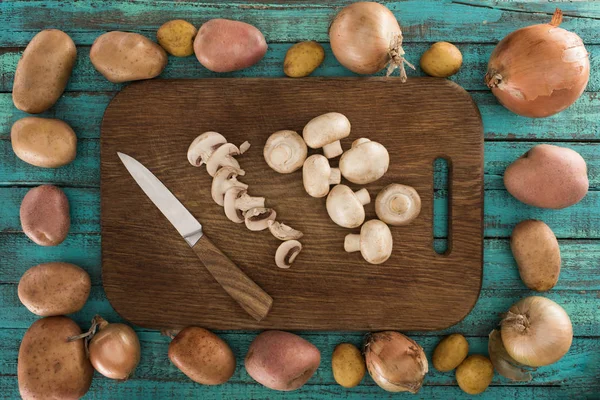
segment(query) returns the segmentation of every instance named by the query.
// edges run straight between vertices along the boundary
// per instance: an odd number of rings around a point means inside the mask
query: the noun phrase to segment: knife
[[[241,270],[203,234],[202,225],[152,172],[134,158],[118,151],[118,156],[138,185],[175,228],[193,250],[209,272],[231,297],[247,312],[259,322],[266,317],[272,306],[273,299]]]

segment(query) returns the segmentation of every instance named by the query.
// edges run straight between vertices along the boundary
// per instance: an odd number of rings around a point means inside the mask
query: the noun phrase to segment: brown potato
[[[320,352],[313,344],[298,336],[288,332],[272,330],[259,334],[251,344],[245,359],[245,367],[248,373],[254,380],[268,388],[281,391],[289,391],[298,389],[307,382],[317,369],[320,363]]]
[[[464,360],[468,356],[469,347],[468,343],[464,336],[460,334],[452,334],[442,339],[435,349],[432,358],[433,365],[438,371],[447,372],[457,368]]]
[[[169,345],[168,356],[171,362],[192,380],[198,383],[206,385],[218,385],[227,382],[231,377],[235,371],[236,363],[235,356],[227,343],[211,332],[205,329],[197,327],[187,327],[178,333]]]
[[[366,371],[366,367],[364,358],[358,348],[352,344],[348,343],[342,343],[337,345],[332,355],[332,370],[335,381],[340,385],[347,388],[351,388],[356,386],[360,383],[364,376]]]
[[[578,203],[587,193],[589,185],[586,162],[577,152],[571,149],[552,145],[543,144],[535,146],[507,168],[504,175],[504,184],[509,193],[522,202],[529,205],[542,208],[561,209]]]
[[[153,78],[159,75],[167,65],[168,58],[164,49],[154,42],[140,34],[127,32],[112,31],[99,36],[94,42],[90,51],[90,58],[93,65],[105,78],[114,83],[119,83]]]
[[[157,42],[170,54],[179,57],[186,57],[192,55],[194,52],[193,45],[194,39],[197,33],[197,29],[190,23],[184,20],[171,20],[162,25],[157,32]]]
[[[35,166],[47,168],[56,168],[68,164],[76,158],[77,138],[74,132],[69,125],[64,122],[57,119],[49,119],[34,117],[25,117],[15,122],[11,129],[11,141],[13,150],[19,159]]]
[[[194,49],[196,56],[201,64],[208,69],[215,72],[227,72],[239,70],[252,66],[263,58],[267,50],[267,44],[263,35],[256,27],[243,22],[224,19],[212,19],[203,24],[200,28],[194,42]]]
[[[90,277],[86,271],[76,265],[62,262],[50,262],[35,266],[26,271],[19,281],[18,294],[20,301],[33,313],[40,316],[55,316],[69,314],[79,311],[85,304],[89,295],[91,287]]]
[[[40,32],[30,41],[18,63],[15,74],[12,97],[15,105],[18,109],[30,113],[40,113],[52,107],[60,97],[64,91],[76,60],[76,46],[70,37],[65,33],[56,29],[48,29]]]
[[[456,379],[459,386],[466,393],[474,395],[484,392],[491,383],[494,373],[493,365],[489,359],[482,355],[471,355],[458,366],[456,370]]]
[[[61,189],[55,186],[49,185],[43,185],[32,189],[27,192],[22,201],[20,209],[20,220],[23,231],[29,238],[37,244],[43,246],[54,246],[60,244],[66,239],[70,226],[70,209],[67,197]]]
[[[288,49],[284,61],[284,73],[290,77],[304,77],[310,75],[323,61],[325,57],[325,53],[323,48],[317,41],[306,41],[304,42],[297,43]]]
[[[548,225],[541,221],[535,220],[526,220],[517,224],[513,230],[511,237],[511,249],[518,266],[521,279],[528,288],[538,291],[545,291],[549,290],[555,286],[558,280],[561,267],[561,258],[559,245],[556,237]]]
[[[83,397],[90,387],[94,370],[86,355],[83,340],[67,341],[69,337],[81,334],[81,330],[73,320],[63,316],[41,318],[32,324],[23,337],[19,350],[18,361],[18,380],[20,394],[24,400],[55,399],[74,400]]]
[[[428,50],[424,52],[420,60],[421,69],[427,74],[434,77],[448,77],[458,72],[462,64],[462,55],[459,49],[454,45],[448,42],[436,42]]]

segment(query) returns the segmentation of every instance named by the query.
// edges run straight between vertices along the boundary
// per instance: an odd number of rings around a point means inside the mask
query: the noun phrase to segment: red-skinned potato
[[[290,391],[298,389],[307,382],[317,369],[320,363],[320,352],[313,344],[294,334],[287,332],[273,330],[264,332],[257,336],[250,346],[245,359],[245,367],[248,373],[254,380],[268,388],[281,391]]]
[[[267,50],[267,44],[263,35],[256,27],[243,22],[224,19],[212,19],[203,24],[199,30],[194,41],[194,49],[196,57],[203,66],[214,72],[229,72],[243,69],[252,66],[263,58]]]

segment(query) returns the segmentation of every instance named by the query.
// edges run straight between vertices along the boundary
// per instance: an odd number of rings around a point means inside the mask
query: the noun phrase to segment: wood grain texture
[[[394,329],[427,330],[444,328],[461,320],[475,304],[481,284],[482,253],[483,137],[479,113],[467,93],[457,85],[442,79],[420,78],[402,85],[398,79],[280,79],[155,81],[132,85],[117,95],[106,110],[102,127],[101,197],[102,201],[103,283],[109,299],[120,315],[145,328],[195,324],[220,329],[263,328],[294,329]],[[422,198],[422,211],[418,221],[408,227],[394,229],[396,247],[391,259],[378,267],[366,263],[359,254],[346,254],[341,243],[348,230],[335,226],[327,216],[323,199],[311,199],[302,188],[301,171],[282,176],[267,168],[261,149],[270,133],[284,128],[300,130],[309,119],[334,109],[347,115],[353,125],[352,136],[342,141],[344,148],[361,135],[384,144],[391,154],[391,165],[385,177],[367,187],[373,196],[390,182],[402,182],[414,186]],[[290,270],[280,270],[273,265],[277,242],[267,230],[256,234],[227,220],[220,207],[214,204],[209,193],[210,176],[186,163],[186,150],[193,138],[207,129],[222,132],[232,143],[253,142],[254,148],[240,158],[251,194],[262,194],[279,213],[279,219],[304,232],[304,250]],[[258,324],[248,319],[193,262],[180,239],[124,171],[116,156],[117,150],[131,155],[151,169],[203,224],[206,234],[275,300],[271,315]],[[452,166],[450,185],[450,253],[441,257],[432,249],[433,161],[440,156],[448,159]],[[403,99],[403,107],[392,107],[375,118],[369,107],[396,97]],[[185,300],[180,307],[172,308],[169,299],[175,295]],[[394,311],[409,304],[411,312],[399,313]],[[141,294],[134,299],[127,294],[133,291]],[[160,247],[148,247],[147,243],[161,243]],[[374,218],[372,207],[368,209],[368,218]],[[145,141],[138,140],[141,126]],[[355,312],[344,312],[351,303]]]

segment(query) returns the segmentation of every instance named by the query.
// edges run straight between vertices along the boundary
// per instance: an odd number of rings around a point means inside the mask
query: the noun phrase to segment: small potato
[[[63,242],[67,237],[70,227],[70,208],[68,199],[61,189],[52,185],[41,185],[28,191],[21,202],[20,211],[20,219],[22,230],[32,241],[41,246],[55,246]]]
[[[318,42],[312,41],[305,41],[293,45],[287,52],[284,61],[284,73],[290,77],[304,77],[309,75],[324,61],[325,53],[323,47]]]
[[[140,34],[127,32],[111,31],[100,36],[95,40],[90,50],[90,59],[95,68],[110,82],[117,83],[154,78],[162,72],[167,64],[168,58],[164,49],[154,42]]]
[[[235,357],[231,349],[226,342],[213,333],[205,329],[198,327],[187,327],[178,333],[169,345],[168,356],[171,362],[193,381],[205,385],[217,385],[222,384],[228,381],[234,373],[236,365]]]
[[[300,388],[307,382],[317,369],[320,363],[320,352],[313,344],[298,336],[288,332],[272,330],[264,332],[257,336],[250,346],[245,359],[245,367],[248,373],[254,380],[268,388],[281,391],[291,391]]]
[[[340,343],[334,350],[332,357],[332,370],[335,381],[340,385],[347,388],[351,388],[356,386],[360,383],[364,376],[366,371],[365,361],[359,349],[351,343]]]
[[[420,61],[420,65],[423,71],[430,76],[439,77],[448,77],[458,72],[462,64],[462,55],[459,49],[453,44],[446,42],[437,42],[430,47],[422,56]]]
[[[493,366],[490,360],[486,357],[482,355],[471,355],[458,366],[456,370],[456,379],[459,386],[466,393],[474,395],[484,392],[490,384],[493,378],[494,372]]]
[[[157,42],[170,54],[179,57],[186,57],[192,55],[194,52],[193,45],[194,39],[197,33],[197,29],[190,23],[184,20],[171,20],[162,25],[157,32]]]
[[[62,94],[66,86],[76,60],[76,46],[70,37],[65,33],[56,29],[48,29],[40,32],[30,41],[18,63],[15,74],[12,97],[15,105],[18,109],[30,113],[40,113],[48,109],[55,104]]]
[[[79,311],[85,304],[89,295],[91,287],[90,277],[86,271],[76,265],[62,262],[50,262],[32,267],[21,277],[18,287],[18,295],[21,302],[33,313],[40,316],[54,316],[70,314]]]
[[[460,365],[468,355],[469,346],[467,341],[463,335],[459,334],[451,334],[440,341],[440,342],[435,349],[432,357],[433,365],[438,371],[445,372],[451,371]]]

